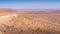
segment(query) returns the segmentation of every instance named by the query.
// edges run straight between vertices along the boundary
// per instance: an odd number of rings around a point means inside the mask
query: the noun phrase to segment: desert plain
[[[60,10],[23,10],[9,9],[0,9],[0,34],[60,34]]]

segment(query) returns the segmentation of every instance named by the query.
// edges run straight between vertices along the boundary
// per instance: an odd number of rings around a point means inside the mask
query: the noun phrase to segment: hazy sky
[[[60,9],[60,1],[58,0],[0,0],[0,8],[8,8],[21,9]]]

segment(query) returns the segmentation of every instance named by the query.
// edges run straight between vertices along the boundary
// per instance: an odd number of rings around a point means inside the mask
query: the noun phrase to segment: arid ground
[[[0,9],[0,34],[60,34],[60,10],[18,10],[14,9],[16,10],[12,9]]]

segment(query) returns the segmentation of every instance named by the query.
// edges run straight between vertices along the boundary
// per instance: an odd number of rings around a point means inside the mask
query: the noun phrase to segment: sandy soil
[[[45,12],[40,13],[42,12],[38,13],[33,13],[35,12],[31,13],[24,13],[26,14],[22,13],[24,14],[19,13],[15,13],[11,12],[13,13],[6,11],[2,11],[4,12],[0,12],[0,34],[60,34],[60,14],[55,12],[51,12],[43,13]]]

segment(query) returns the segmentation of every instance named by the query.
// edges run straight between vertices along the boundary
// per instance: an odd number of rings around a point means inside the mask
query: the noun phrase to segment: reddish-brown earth
[[[36,11],[34,12],[34,10],[31,10],[31,12],[28,12],[28,10],[25,10],[25,11],[24,10],[23,11],[22,10],[21,11],[19,10],[18,12],[17,10],[12,10],[12,9],[0,9],[0,34],[60,34],[60,14],[59,14],[60,12],[56,10],[56,11],[53,10],[53,11],[51,10],[51,11],[49,10],[49,11],[41,11],[41,10],[39,11],[38,12]],[[17,12],[16,11],[17,11]],[[56,11],[57,11],[57,12]]]

